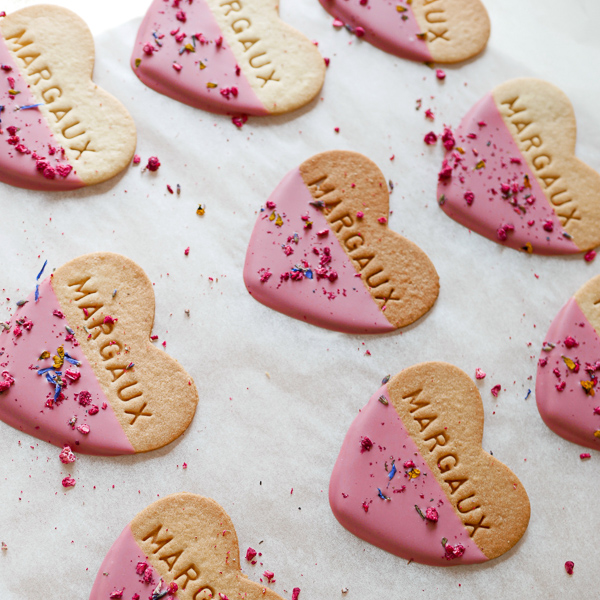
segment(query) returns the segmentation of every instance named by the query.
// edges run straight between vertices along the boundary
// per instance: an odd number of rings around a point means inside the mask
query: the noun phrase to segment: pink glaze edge
[[[465,148],[465,162],[469,161],[469,170],[454,169],[451,183],[439,182],[438,187],[438,199],[443,195],[447,198],[442,208],[448,216],[469,229],[501,245],[519,250],[529,242],[533,245],[533,253],[545,255],[572,254],[581,252],[574,242],[562,236],[564,229],[541,187],[540,183],[520,151],[501,114],[493,96],[490,92],[480,100],[465,116],[455,133],[458,146]],[[517,215],[507,201],[502,199],[501,195],[491,196],[488,192],[490,186],[499,189],[500,182],[495,179],[490,180],[490,174],[495,167],[500,177],[508,179],[509,173],[519,173],[520,181],[526,173],[532,186],[530,191],[536,199],[535,203],[529,206],[525,215]],[[521,165],[511,164],[508,169],[500,166],[502,158],[491,157],[492,150],[481,150],[482,140],[489,140],[497,147],[508,148],[502,157],[509,161],[511,156],[521,158]],[[497,228],[509,222],[515,226],[515,231],[509,233],[507,241],[501,242],[497,236]],[[471,161],[486,158],[486,168],[476,171],[471,170]],[[541,221],[553,221],[554,231],[550,234],[541,229]],[[464,198],[465,191],[473,191],[476,199],[469,207]],[[468,133],[477,133],[477,140],[457,140]],[[479,147],[479,155],[476,159],[472,156],[471,147]],[[465,173],[465,184],[459,184],[458,175]],[[526,222],[532,219],[536,221],[535,228],[529,228]],[[481,128],[476,124],[482,120],[488,124]],[[451,151],[446,154],[446,160],[452,155]],[[550,241],[539,237],[550,237]]]
[[[350,426],[332,472],[329,489],[329,500],[332,511],[339,523],[354,535],[399,557],[434,566],[449,566],[480,563],[488,560],[476,543],[471,540],[460,518],[427,464],[394,408],[386,384],[375,393]],[[448,561],[445,557],[441,541],[445,537],[453,546],[460,542],[466,549],[463,557]],[[427,506],[436,506],[440,520],[435,524],[423,521],[414,508],[415,503],[424,511]],[[422,474],[413,480],[404,477],[403,462],[411,459]],[[388,474],[384,469],[384,461],[391,465],[390,456],[395,458],[398,471],[387,488]],[[364,435],[374,443],[370,451],[361,453],[361,439]],[[399,493],[393,493],[392,485],[406,485],[406,491]],[[377,487],[392,501],[381,500],[378,496]],[[363,511],[362,502],[372,499],[368,512]],[[378,400],[382,395],[389,401],[387,406]],[[438,507],[438,499],[444,502]],[[342,493],[349,494],[346,499]]]
[[[124,590],[123,598],[130,599],[137,592],[142,600],[146,600],[152,592],[155,585],[146,584],[140,581],[140,577],[136,572],[136,566],[138,562],[147,562],[147,558],[137,543],[133,535],[130,524],[128,524],[109,550],[100,567],[90,594],[89,600],[108,600],[113,591]],[[109,573],[108,577],[102,573]]]
[[[594,363],[600,359],[600,338],[598,333],[588,320],[573,296],[561,309],[553,321],[545,338],[547,342],[555,343],[556,347],[549,352],[541,351],[541,358],[549,360],[545,367],[538,365],[536,381],[536,403],[542,420],[553,432],[570,442],[596,450],[600,450],[600,439],[593,437],[593,432],[600,429],[600,416],[593,415],[593,407],[600,405],[599,396],[587,396],[580,385],[580,381],[589,378],[583,369],[586,362]],[[579,359],[581,363],[581,370],[577,374],[569,372],[561,357],[563,354],[574,360]],[[578,348],[566,349],[561,343],[567,335],[574,337],[579,343]],[[560,382],[553,372],[553,368],[559,368],[562,377],[568,384],[561,393],[555,387]],[[584,327],[580,327],[578,323],[584,323]]]
[[[418,38],[417,34],[422,33],[410,6],[405,6],[408,10],[404,13],[398,13],[396,9],[397,2],[393,0],[382,0],[372,1],[362,7],[357,0],[319,0],[321,4],[329,14],[354,28],[358,26],[365,28],[363,39],[379,49],[399,57],[420,62],[432,62],[433,58],[426,41]],[[393,31],[391,27],[395,19],[400,22],[400,27],[406,28],[407,32],[401,31]],[[401,20],[402,14],[409,16],[405,22]],[[404,34],[397,38],[398,33]],[[413,43],[417,47],[410,47]]]
[[[323,214],[317,209],[309,204],[313,198],[302,178],[299,168],[295,168],[284,177],[268,199],[277,205],[275,211],[285,215],[283,227],[277,229],[266,217],[272,212],[267,210],[259,214],[247,250],[243,275],[248,292],[257,300],[266,306],[289,316],[324,328],[347,333],[381,333],[394,331],[395,327],[387,320],[366,288],[361,278],[354,276],[357,272],[350,259],[335,236]],[[314,246],[330,246],[333,266],[339,277],[334,283],[324,279],[317,281],[316,277],[312,280],[279,282],[280,272],[287,271],[304,257],[317,263],[316,257],[310,249]],[[302,237],[298,245],[291,244],[295,253],[288,258],[280,247],[295,230]],[[309,213],[313,225],[311,230],[302,230],[300,215]],[[274,273],[267,282],[260,282],[258,271],[266,266]],[[333,293],[341,289],[346,290],[346,296],[339,294],[332,300],[322,293],[324,289]],[[316,232],[328,229],[329,234],[322,238],[316,236]],[[296,225],[288,226],[292,218]],[[269,232],[276,230],[276,237]]]
[[[1,71],[0,84],[0,103],[6,107],[0,115],[1,122],[0,131],[0,181],[13,186],[38,191],[67,191],[85,186],[84,182],[76,175],[74,169],[65,179],[57,175],[55,179],[46,179],[36,168],[35,162],[30,155],[21,154],[7,143],[8,134],[5,129],[12,124],[20,129],[18,135],[29,149],[38,153],[54,166],[58,164],[71,164],[66,156],[62,163],[47,155],[48,145],[60,146],[41,112],[37,109],[14,111],[14,107],[37,104],[38,100],[33,96],[26,79],[7,46],[0,31],[0,64],[12,67],[10,72]],[[10,87],[7,80],[10,75],[18,83],[14,86],[20,93],[11,101],[8,94]],[[31,147],[30,138],[34,138],[35,147]]]
[[[239,76],[235,75],[237,61],[233,52],[224,38],[221,48],[217,49],[213,41],[223,34],[214,16],[205,0],[196,0],[192,6],[186,5],[187,23],[176,21],[174,9],[170,19],[160,9],[170,9],[171,5],[161,0],[154,0],[143,20],[138,31],[131,59],[131,67],[136,75],[144,84],[157,92],[190,106],[219,114],[264,116],[270,114],[251,87],[243,72]],[[170,31],[179,27],[190,35],[201,33],[212,43],[201,46],[197,41],[197,52],[179,55],[177,51],[171,54],[166,50],[176,43],[174,37],[170,35]],[[148,58],[143,51],[143,46],[154,39],[152,36],[153,26],[157,23],[164,26],[163,48]],[[228,100],[221,95],[220,89],[233,86],[238,88],[238,97]],[[207,64],[207,69],[201,70],[194,63],[200,59]],[[179,73],[173,67],[174,59],[184,67]],[[214,76],[211,67],[214,61],[218,63],[218,75]],[[206,82],[218,83],[219,87],[211,89],[206,88]],[[135,62],[139,57],[142,61],[139,67],[135,67]],[[189,73],[193,73],[194,80],[190,82]],[[177,43],[177,50],[182,46]]]
[[[76,347],[60,338],[65,332],[66,320],[53,316],[53,310],[63,310],[51,285],[51,278],[47,278],[40,285],[39,303],[35,303],[33,293],[29,296],[27,304],[17,309],[13,322],[22,317],[26,317],[35,323],[30,331],[23,331],[15,347],[13,331],[0,334],[0,344],[7,351],[0,358],[0,372],[7,370],[14,378],[16,383],[0,395],[0,419],[16,429],[59,447],[68,445],[77,453],[106,456],[136,453],[118,421],[115,413],[81,347]],[[61,344],[65,344],[65,351],[82,363],[80,367],[66,366],[81,373],[81,378],[65,387],[66,397],[61,404],[49,410],[44,405],[48,393],[54,392],[53,386],[45,380],[45,376],[37,374],[37,369],[29,370],[29,365],[37,365],[41,368],[52,365],[52,359],[37,360],[42,351],[47,350],[53,355]],[[83,390],[90,391],[93,403],[101,410],[96,415],[87,415],[86,409],[73,399],[73,394]],[[73,415],[78,417],[77,424],[87,423],[90,427],[90,433],[86,435],[70,428],[67,423]],[[17,356],[10,360],[13,347]],[[108,405],[105,411],[101,408],[103,401]],[[23,390],[23,399],[19,399],[20,390]]]

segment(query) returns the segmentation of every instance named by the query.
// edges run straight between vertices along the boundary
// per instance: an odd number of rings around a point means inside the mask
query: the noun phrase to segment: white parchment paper
[[[600,4],[595,0],[487,0],[493,31],[487,51],[474,60],[449,69],[442,84],[428,67],[390,56],[331,26],[332,19],[315,0],[281,0],[281,17],[311,38],[331,61],[321,98],[294,114],[273,118],[253,118],[239,131],[228,118],[191,109],[144,87],[129,69],[129,55],[147,0],[64,0],[58,3],[77,11],[90,25],[96,37],[96,81],[125,102],[138,126],[138,152],[144,160],[156,154],[163,164],[155,175],[135,166],[106,184],[67,194],[29,192],[0,184],[0,320],[10,317],[18,300],[28,295],[44,259],[52,269],[83,253],[101,250],[120,252],[139,263],[155,284],[156,314],[154,332],[195,379],[201,397],[190,431],[161,451],[133,457],[109,458],[83,457],[66,468],[58,459],[59,450],[0,423],[0,538],[9,548],[0,552],[0,599],[11,600],[46,598],[87,599],[100,564],[115,539],[135,514],[159,497],[183,490],[214,497],[233,518],[243,554],[249,544],[263,553],[256,567],[242,560],[244,571],[256,581],[267,568],[276,574],[272,588],[287,599],[298,586],[301,600],[327,599],[372,600],[384,598],[592,598],[597,596],[600,570],[599,454],[581,462],[582,449],[561,439],[544,426],[537,412],[534,393],[537,355],[551,321],[564,302],[600,269],[600,260],[528,256],[500,246],[471,233],[445,216],[436,204],[436,182],[443,151],[423,144],[424,133],[457,124],[473,103],[497,84],[517,76],[536,76],[554,82],[570,96],[579,123],[578,157],[600,170],[600,83],[598,74]],[[352,536],[332,517],[327,498],[329,476],[348,426],[386,375],[425,360],[448,360],[472,376],[478,366],[488,373],[479,384],[485,407],[484,447],[514,470],[530,494],[531,523],[521,542],[505,556],[484,565],[443,569],[408,563]],[[378,337],[345,335],[309,326],[263,307],[247,294],[242,279],[244,255],[258,209],[285,173],[312,155],[327,149],[357,150],[372,158],[395,185],[390,201],[390,226],[422,247],[433,261],[441,277],[440,297],[431,313],[404,331]],[[1,8],[9,12],[35,3],[27,0],[5,0]],[[60,481],[69,473],[78,483],[65,493]],[[563,569],[567,559],[576,563],[572,578]],[[170,195],[165,188],[180,183],[181,196]],[[489,392],[498,382],[503,388],[497,400]],[[207,205],[204,218],[195,214],[199,202]],[[435,112],[434,124],[424,118],[427,107]]]

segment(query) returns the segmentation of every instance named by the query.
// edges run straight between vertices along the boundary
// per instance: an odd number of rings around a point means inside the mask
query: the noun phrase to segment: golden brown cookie
[[[389,197],[387,183],[377,165],[357,152],[331,151],[316,155],[286,175],[259,214],[246,256],[244,279],[249,292],[262,303],[288,315],[326,328],[352,333],[382,333],[406,326],[420,318],[433,306],[439,291],[438,275],[430,260],[420,248],[388,227]]]
[[[232,600],[239,597],[248,600],[282,600],[280,596],[268,588],[250,580],[241,571],[239,547],[235,529],[228,515],[214,500],[189,493],[179,493],[158,500],[139,513],[125,529],[109,551],[99,571],[89,600],[106,600],[112,594],[125,590],[127,599],[136,594],[145,599],[156,589],[167,600]]]

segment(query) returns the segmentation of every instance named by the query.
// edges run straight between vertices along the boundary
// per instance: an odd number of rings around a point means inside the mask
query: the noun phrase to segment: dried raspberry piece
[[[373,442],[366,436],[362,437],[361,436],[361,440],[360,444],[361,448],[361,453],[367,452],[371,450],[373,446]]]
[[[69,446],[67,444],[62,450],[59,456],[60,461],[64,464],[68,464],[72,463],[76,461],[76,457]]]
[[[158,157],[154,156],[155,157],[150,157],[146,166],[146,169],[153,172],[157,171],[161,165],[160,161],[159,161]]]

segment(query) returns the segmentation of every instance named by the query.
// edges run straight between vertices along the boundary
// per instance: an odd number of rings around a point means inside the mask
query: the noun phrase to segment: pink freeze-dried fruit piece
[[[76,457],[69,446],[65,446],[61,452],[59,456],[60,461],[64,464],[68,464],[72,463],[76,461]]]

